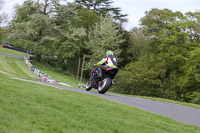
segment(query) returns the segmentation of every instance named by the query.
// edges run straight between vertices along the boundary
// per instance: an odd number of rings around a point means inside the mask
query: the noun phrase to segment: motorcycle
[[[102,77],[100,78],[96,78],[98,74],[97,67],[98,66],[94,66],[91,72],[90,78],[87,83],[85,89],[86,87],[86,91],[90,91],[92,88],[97,89],[100,94],[102,94],[106,93],[111,85],[114,85],[115,81],[114,82],[114,77],[115,77],[118,71],[118,69],[116,68],[108,68],[104,70],[102,68]]]

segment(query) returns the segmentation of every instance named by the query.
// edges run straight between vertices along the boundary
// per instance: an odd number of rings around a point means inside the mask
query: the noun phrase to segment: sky
[[[113,2],[112,6],[115,7],[119,7],[122,9],[122,13],[124,14],[128,14],[127,18],[128,20],[129,21],[122,26],[127,30],[129,30],[134,27],[139,27],[139,20],[143,17],[145,16],[145,11],[149,11],[153,8],[163,9],[165,8],[169,9],[173,11],[179,11],[183,13],[185,13],[189,11],[193,12],[198,11],[200,10],[200,0],[112,0]],[[14,13],[14,11],[13,7],[16,3],[20,5],[21,3],[22,5],[24,0],[4,0],[4,6],[1,12],[4,12],[8,14],[9,20],[11,20]],[[69,2],[73,2],[73,0],[66,0]]]

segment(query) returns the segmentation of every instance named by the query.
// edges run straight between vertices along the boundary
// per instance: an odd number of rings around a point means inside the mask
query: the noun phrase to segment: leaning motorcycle
[[[102,70],[102,77],[100,78],[96,78],[98,74],[97,70],[97,66],[94,66],[91,72],[91,74],[90,78],[87,83],[86,86],[86,91],[90,91],[92,88],[97,89],[100,94],[103,94],[107,92],[110,86],[114,84],[115,82],[114,83],[114,78],[116,75],[118,71],[118,69],[116,68],[108,68],[104,70]]]

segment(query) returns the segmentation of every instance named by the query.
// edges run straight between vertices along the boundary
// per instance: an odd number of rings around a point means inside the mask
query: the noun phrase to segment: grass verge
[[[200,105],[196,104],[188,103],[184,102],[176,101],[165,99],[153,97],[137,96],[133,95],[135,96],[133,97],[138,97],[146,99],[148,99],[156,101],[166,102],[176,104],[182,105],[194,108],[196,108],[200,109]]]
[[[69,75],[62,73],[56,71],[55,68],[53,68],[47,67],[39,63],[35,62],[31,62],[34,66],[36,68],[51,76],[51,78],[57,81],[61,82],[66,83],[76,88],[78,88],[78,84],[81,82],[78,80],[77,81],[77,77],[73,75]],[[86,84],[86,80],[83,79],[83,82],[81,83]]]
[[[5,48],[0,48],[0,53],[12,54],[12,55],[25,56],[27,54],[25,53],[16,51],[11,49]]]
[[[181,105],[194,108],[200,109],[200,105],[196,104],[183,102],[170,100],[169,99],[165,99],[154,97],[141,96],[135,95],[131,95],[118,93],[110,91],[109,92],[109,93],[114,94],[126,96],[136,97],[146,99],[157,101],[164,102],[173,103],[174,104]]]
[[[39,77],[34,74],[30,71],[24,62],[23,59],[10,57],[5,56],[1,56],[0,54],[0,74],[6,75],[12,77],[10,76],[15,77],[24,78],[26,79],[39,80]]]
[[[149,133],[172,132],[183,133],[188,132],[196,133],[200,131],[200,128],[192,125],[186,124],[181,123],[166,117],[151,113],[132,107],[126,105],[120,104],[90,95],[83,94],[75,92],[64,90],[60,90],[55,88],[37,84],[8,78],[7,76],[0,75],[0,130],[2,133],[7,132],[23,133],[40,132],[51,132],[88,133],[92,132],[99,133],[117,133],[142,132]]]

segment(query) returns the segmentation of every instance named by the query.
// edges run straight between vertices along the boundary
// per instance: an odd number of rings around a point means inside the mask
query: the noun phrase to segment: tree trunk
[[[37,62],[38,62],[38,53],[36,51],[34,54],[34,61]]]

